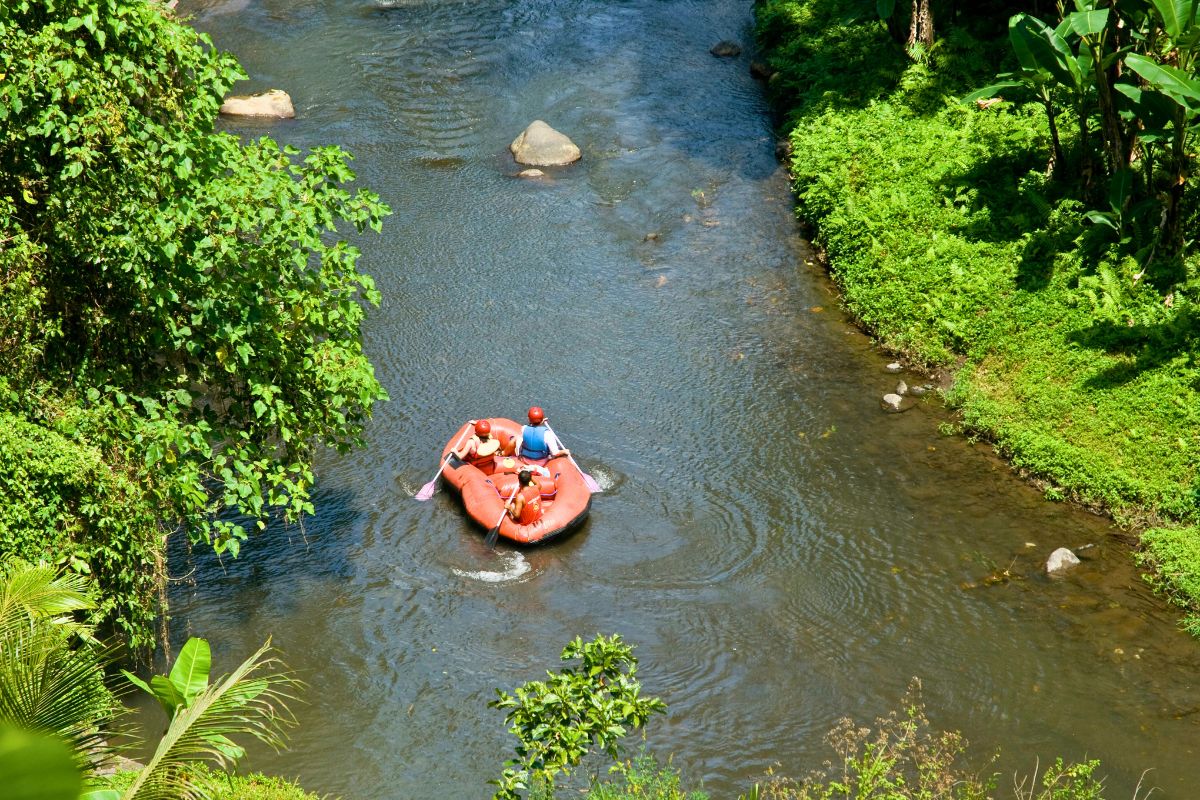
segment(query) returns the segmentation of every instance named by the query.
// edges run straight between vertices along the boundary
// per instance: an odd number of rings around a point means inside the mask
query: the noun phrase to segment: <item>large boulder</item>
[[[552,128],[546,123],[540,120],[535,120],[512,142],[510,149],[518,163],[534,166],[558,166],[572,163],[581,158],[581,151],[568,137]]]
[[[233,96],[226,98],[220,109],[221,114],[236,116],[249,116],[283,118],[295,118],[295,113],[293,104],[289,94],[276,88],[266,92],[245,96]]]

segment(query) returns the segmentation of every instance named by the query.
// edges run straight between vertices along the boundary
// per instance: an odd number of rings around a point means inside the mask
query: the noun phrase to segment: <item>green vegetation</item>
[[[312,456],[319,444],[342,449],[358,444],[373,402],[386,396],[361,349],[363,308],[380,300],[370,278],[356,269],[359,252],[338,237],[342,230],[378,229],[388,210],[370,191],[349,192],[349,156],[333,146],[304,154],[265,138],[244,143],[212,128],[223,94],[244,74],[231,57],[214,49],[210,41],[148,0],[17,0],[0,4],[0,429],[0,552],[47,560],[97,577],[105,595],[95,617],[112,622],[136,648],[151,647],[156,580],[163,576],[164,539],[175,530],[236,556],[249,528],[262,530],[273,517],[292,519],[311,511]]]
[[[775,776],[754,787],[745,800],[985,800],[995,797],[996,774],[981,775],[960,765],[967,743],[956,733],[932,731],[919,695],[920,683],[914,679],[901,709],[875,721],[875,728],[861,727],[849,719],[842,719],[826,738],[836,757],[824,767],[798,780]],[[1103,800],[1103,783],[1094,777],[1099,761],[1068,764],[1059,759],[1039,777],[1036,773],[1016,783],[1012,794],[1019,800]]]
[[[669,765],[662,765],[650,754],[643,751],[637,757],[614,765],[610,774],[617,774],[620,778],[594,782],[586,795],[587,800],[708,800],[708,795],[698,791],[686,791],[682,788],[680,773]]]
[[[567,666],[556,672],[548,672],[548,681],[530,681],[509,694],[497,688],[497,697],[489,706],[507,711],[506,720],[518,742],[515,759],[506,762],[501,778],[492,781],[498,788],[494,800],[515,800],[533,784],[552,796],[556,774],[568,775],[594,747],[615,759],[619,758],[619,741],[630,730],[642,727],[653,713],[665,713],[666,705],[658,698],[640,696],[641,684],[636,678],[637,662],[632,646],[625,644],[617,633],[610,637],[600,635],[585,644],[578,636],[563,649],[560,659],[565,662],[579,661],[578,666]]]
[[[245,752],[231,737],[251,737],[274,747],[283,746],[283,729],[293,722],[286,704],[299,682],[279,668],[278,659],[270,653],[269,642],[229,674],[210,683],[211,656],[207,642],[195,638],[186,642],[168,676],[156,676],[147,684],[125,671],[124,680],[153,694],[167,713],[169,723],[148,763],[117,789],[95,774],[114,754],[112,724],[123,710],[117,698],[129,685],[106,677],[105,670],[116,654],[93,638],[93,629],[74,618],[95,606],[87,579],[43,565],[33,566],[11,559],[0,562],[0,686],[0,776],[33,777],[30,786],[76,786],[75,795],[28,795],[49,800],[75,800],[80,783],[88,784],[83,800],[186,800],[210,796],[224,775],[198,766],[206,762],[221,769],[234,766]],[[36,759],[34,770],[22,770],[22,759]]]
[[[1193,544],[1200,518],[1200,276],[1196,248],[1183,234],[1195,226],[1197,206],[1190,170],[1200,89],[1193,67],[1200,34],[1191,0],[1121,3],[1119,9],[1084,0],[1056,15],[1048,3],[922,3],[940,27],[905,26],[906,4],[826,0],[761,0],[757,5],[759,39],[775,72],[769,84],[785,112],[799,213],[814,224],[848,309],[883,342],[922,367],[955,371],[949,400],[960,408],[963,430],[987,437],[1022,473],[1045,484],[1047,498],[1065,498],[1110,511],[1121,524],[1156,529],[1144,537],[1146,564],[1161,565],[1158,583],[1191,607],[1200,609],[1200,552]]]
[[[210,793],[209,800],[320,800],[320,796],[307,792],[293,782],[280,778],[254,773],[246,775],[235,775],[224,773],[216,773],[206,767],[198,766],[195,771],[203,777]],[[123,791],[130,786],[138,774],[136,771],[119,772],[107,781],[108,788],[118,791]]]

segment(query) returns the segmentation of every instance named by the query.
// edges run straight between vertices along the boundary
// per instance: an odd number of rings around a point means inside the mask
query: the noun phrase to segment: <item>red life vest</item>
[[[518,520],[519,524],[525,525],[534,523],[541,518],[543,511],[541,505],[541,495],[539,490],[536,485],[530,485],[521,490],[521,496],[525,500]]]

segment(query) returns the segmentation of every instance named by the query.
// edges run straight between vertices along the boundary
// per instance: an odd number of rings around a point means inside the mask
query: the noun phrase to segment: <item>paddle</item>
[[[519,484],[510,496],[506,501],[501,515],[494,527],[490,529],[485,539],[486,546],[490,549],[494,549],[498,538],[500,528],[504,519],[508,512],[509,506],[520,490]]]
[[[455,445],[442,461],[438,470],[433,479],[424,485],[414,497],[419,501],[425,501],[430,499],[433,495],[436,489],[437,481],[446,465],[454,455],[454,451],[461,445],[464,437],[460,437],[457,444]]]
[[[588,474],[582,470],[574,459],[572,455],[568,453],[568,458],[573,465],[579,470],[584,482],[590,493],[597,493],[602,492],[602,489],[596,481]],[[559,441],[559,445],[562,446],[562,442],[550,426],[548,422],[543,422],[548,431]]]

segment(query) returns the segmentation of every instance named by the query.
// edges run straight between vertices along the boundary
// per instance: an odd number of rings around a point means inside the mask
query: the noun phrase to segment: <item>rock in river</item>
[[[580,149],[565,135],[555,130],[542,120],[535,120],[513,141],[510,147],[515,159],[519,163],[534,166],[553,166],[569,164],[581,158]]]
[[[1080,560],[1069,548],[1061,547],[1052,552],[1046,563],[1046,572],[1052,575],[1063,572],[1072,567],[1080,563]]]
[[[221,114],[236,116],[252,116],[282,118],[295,118],[295,113],[293,104],[289,94],[276,88],[259,94],[246,96],[233,96],[226,98],[220,109]]]
[[[711,54],[718,57],[725,57],[730,58],[739,56],[741,52],[741,47],[735,42],[727,40],[723,40],[714,45],[710,50]]]

